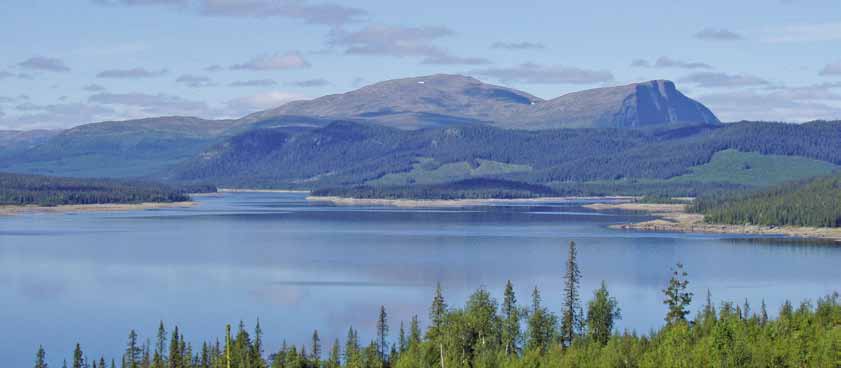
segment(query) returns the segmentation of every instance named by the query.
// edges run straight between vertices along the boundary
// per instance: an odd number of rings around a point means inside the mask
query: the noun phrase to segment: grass
[[[422,185],[444,183],[464,179],[494,175],[519,172],[530,171],[531,167],[527,165],[520,165],[480,159],[476,160],[478,165],[474,167],[471,163],[464,161],[452,163],[441,164],[430,158],[422,158],[413,165],[413,169],[408,172],[388,174],[378,179],[367,182],[366,185],[379,186],[397,186],[418,184]]]
[[[766,186],[780,184],[784,182],[804,179],[831,174],[841,168],[830,163],[796,156],[766,155],[750,152],[741,152],[734,150],[725,150],[716,153],[709,163],[691,168],[691,173],[667,180],[673,182],[710,182],[739,184],[755,186]]]

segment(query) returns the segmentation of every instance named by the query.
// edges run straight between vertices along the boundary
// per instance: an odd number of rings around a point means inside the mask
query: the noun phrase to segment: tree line
[[[102,179],[63,178],[35,175],[28,175],[0,173],[0,205],[37,205],[46,206],[82,204],[129,203],[156,202],[177,202],[190,200],[189,193],[216,192],[216,187],[208,185],[172,186],[150,182],[132,182],[120,180]]]
[[[743,224],[770,226],[778,226],[837,227],[841,226],[841,176],[831,176],[784,184],[765,190],[741,191],[726,193],[708,194],[697,199],[690,207],[691,211],[704,214],[705,222],[742,225]]]
[[[540,291],[534,287],[528,307],[521,305],[510,281],[506,284],[501,305],[483,287],[474,292],[462,307],[449,307],[440,285],[436,287],[429,310],[429,323],[424,332],[416,315],[406,324],[401,322],[395,335],[385,306],[381,306],[375,320],[376,336],[365,344],[353,327],[349,328],[344,341],[334,340],[327,349],[317,330],[310,336],[310,344],[298,346],[284,343],[266,355],[260,323],[250,333],[241,322],[235,332],[227,325],[223,339],[191,346],[177,326],[169,333],[161,322],[154,343],[141,343],[135,330],[129,333],[125,351],[119,360],[87,357],[78,343],[69,364],[65,361],[62,367],[83,368],[348,368],[555,367],[838,367],[841,363],[841,299],[837,293],[818,300],[815,305],[807,301],[796,307],[786,301],[775,320],[770,318],[764,302],[756,310],[746,301],[742,305],[729,302],[713,305],[709,291],[704,308],[691,318],[689,308],[694,296],[689,290],[688,274],[680,262],[672,269],[670,278],[661,293],[667,310],[664,327],[646,334],[617,330],[616,321],[622,318],[620,307],[604,282],[583,305],[580,292],[581,271],[578,266],[576,244],[569,243],[560,313],[556,314],[543,305]],[[47,368],[46,353],[41,346],[36,353],[35,368]]]

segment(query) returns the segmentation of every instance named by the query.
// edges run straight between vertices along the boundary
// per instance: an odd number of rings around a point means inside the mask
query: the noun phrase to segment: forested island
[[[705,305],[694,317],[688,308],[696,296],[690,292],[688,274],[681,263],[675,266],[662,292],[667,310],[664,327],[646,334],[617,330],[614,323],[623,317],[621,307],[604,282],[583,305],[580,286],[581,276],[575,243],[570,243],[564,278],[563,304],[558,315],[542,304],[540,291],[534,287],[528,306],[521,305],[510,281],[506,285],[501,304],[482,287],[472,294],[463,307],[449,307],[440,285],[436,288],[429,311],[429,325],[423,331],[416,315],[408,323],[391,321],[385,306],[372,313],[372,324],[376,324],[376,336],[370,340],[360,337],[358,331],[350,326],[344,341],[322,342],[317,329],[308,339],[310,344],[299,346],[284,343],[279,347],[266,347],[263,342],[263,331],[258,321],[252,333],[241,323],[234,331],[229,324],[221,338],[193,346],[177,326],[168,332],[162,321],[152,343],[146,342],[133,330],[129,333],[125,354],[111,359],[87,352],[77,343],[71,361],[64,360],[63,367],[92,368],[341,368],[552,367],[837,367],[841,362],[841,300],[837,293],[812,302],[805,301],[796,306],[786,302],[780,309],[777,318],[771,318],[764,302],[755,308],[748,303],[724,302],[715,307],[708,290]],[[34,368],[47,368],[47,352],[42,346],[36,353]]]
[[[35,175],[28,175],[0,173],[0,205],[9,206],[23,206],[27,205],[42,206],[77,205],[110,204],[165,203],[190,201],[189,193],[216,192],[216,187],[201,185],[179,186],[171,186],[153,182],[132,182],[123,180],[107,179],[94,179],[64,178]]]

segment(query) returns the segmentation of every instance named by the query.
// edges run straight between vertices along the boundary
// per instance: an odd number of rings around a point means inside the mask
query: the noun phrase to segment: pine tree
[[[417,315],[413,315],[410,325],[410,330],[408,346],[410,348],[419,346],[421,342],[421,332],[419,322]]]
[[[319,366],[322,351],[321,342],[317,329],[313,333],[311,341],[311,361],[316,365],[314,366]]]
[[[382,362],[386,362],[387,348],[387,337],[389,332],[388,319],[385,307],[381,305],[377,322],[377,345],[380,358]]]
[[[405,352],[407,348],[407,340],[404,326],[404,322],[401,320],[400,324],[398,342],[398,352],[401,353]]]
[[[582,320],[581,315],[582,315],[580,303],[579,290],[581,276],[577,261],[577,251],[575,241],[570,241],[568,249],[568,257],[566,265],[566,273],[564,277],[564,289],[563,304],[561,326],[561,341],[563,346],[570,346],[575,338],[580,332]]]
[[[341,351],[339,339],[338,338],[334,341],[327,363],[327,368],[341,368]]]
[[[34,367],[37,368],[48,368],[48,365],[45,360],[46,359],[46,355],[45,350],[40,344],[36,354],[36,362]]]
[[[555,316],[547,311],[541,304],[541,298],[539,290],[536,286],[532,293],[532,306],[529,312],[526,349],[532,351],[545,352],[554,338],[557,321]]]
[[[502,307],[503,320],[502,341],[506,355],[518,354],[518,343],[521,337],[520,324],[520,313],[512,283],[508,279],[504,293],[504,299]]]
[[[266,363],[263,358],[263,345],[262,338],[263,332],[260,323],[259,319],[257,319],[254,334],[254,339],[252,353],[252,362],[255,362],[254,368],[266,368]]]
[[[139,368],[141,357],[142,351],[138,345],[137,341],[138,337],[137,333],[132,329],[129,334],[128,339],[125,355],[124,361],[127,368]]]
[[[600,288],[594,292],[594,299],[588,303],[587,320],[587,325],[591,338],[602,345],[606,345],[611,334],[616,320],[621,318],[621,313],[615,298],[611,297],[607,289],[605,282],[603,281]]]
[[[163,321],[160,321],[158,329],[155,350],[152,365],[153,368],[164,368],[166,364],[165,359],[165,351],[164,351],[166,343],[166,332]]]
[[[345,351],[345,364],[348,365],[354,360],[360,349],[358,339],[358,335],[351,326],[348,331],[345,344],[346,344]]]
[[[84,356],[81,348],[79,343],[77,343],[75,348],[74,350],[72,368],[83,368],[85,367]]]
[[[182,362],[180,347],[180,339],[179,330],[177,326],[174,327],[170,341],[169,355],[167,360],[170,368],[182,368]]]
[[[100,368],[106,368],[106,362],[104,356],[101,356],[100,361],[99,359],[99,364]]]
[[[667,288],[663,290],[665,297],[664,304],[668,305],[668,311],[665,320],[669,325],[679,322],[686,322],[686,317],[689,313],[688,308],[692,301],[693,293],[687,291],[689,281],[685,278],[689,275],[683,270],[683,264],[677,263],[675,268],[672,271],[672,276],[669,281]]]
[[[437,282],[434,298],[430,310],[430,320],[432,324],[429,330],[430,336],[437,336],[442,328],[446,317],[447,309],[447,305],[442,294],[441,284]]]

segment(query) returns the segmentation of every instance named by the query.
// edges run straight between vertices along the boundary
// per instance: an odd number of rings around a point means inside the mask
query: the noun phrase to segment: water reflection
[[[482,206],[459,209],[408,209],[373,207],[338,207],[304,201],[300,194],[240,193],[201,198],[201,205],[190,208],[117,213],[33,214],[0,218],[0,322],[16,334],[0,334],[0,358],[19,366],[29,365],[36,346],[43,343],[51,357],[68,357],[77,338],[90,352],[119,356],[128,329],[138,328],[145,337],[154,333],[158,320],[179,324],[193,341],[222,335],[225,323],[261,319],[269,348],[275,348],[284,337],[291,343],[303,343],[316,327],[326,342],[343,335],[351,324],[367,336],[372,333],[379,304],[386,305],[395,325],[417,313],[424,320],[435,283],[441,281],[450,304],[458,307],[471,292],[481,285],[500,298],[505,281],[511,278],[522,301],[534,285],[542,288],[546,305],[559,310],[565,246],[568,240],[578,241],[585,299],[604,279],[619,301],[625,317],[618,327],[646,331],[660,324],[665,313],[660,294],[671,265],[680,260],[686,264],[698,301],[710,288],[715,299],[743,301],[746,296],[754,306],[764,299],[772,311],[786,299],[815,299],[837,288],[841,248],[787,239],[685,234],[642,233],[607,229],[607,225],[648,218],[641,213],[595,213],[574,202]]]

